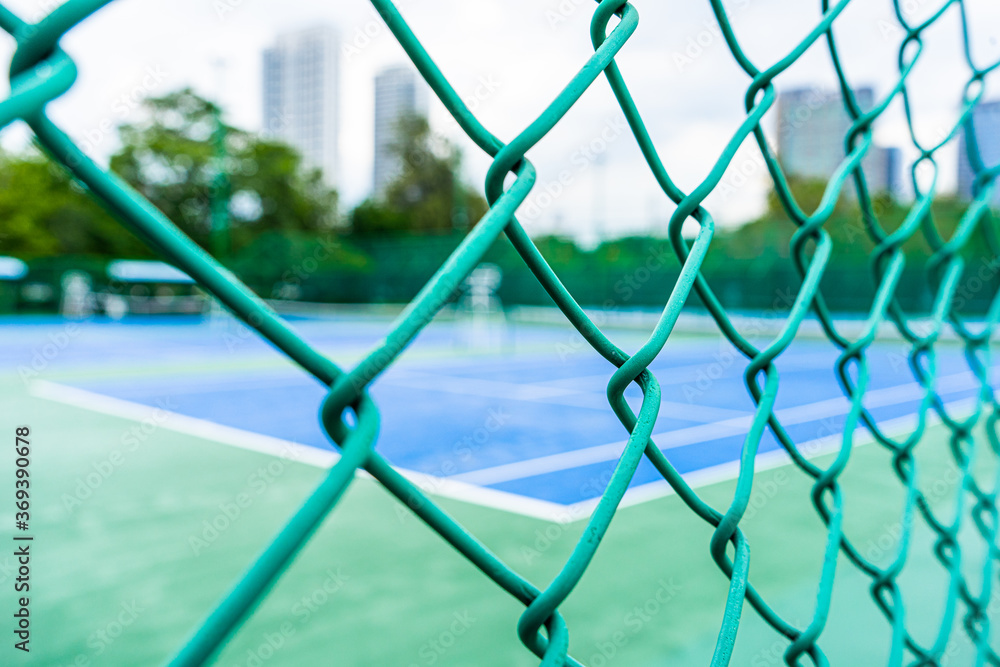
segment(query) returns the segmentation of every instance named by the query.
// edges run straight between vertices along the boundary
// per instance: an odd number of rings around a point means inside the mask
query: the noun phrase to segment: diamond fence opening
[[[329,389],[321,409],[322,425],[343,454],[270,544],[171,661],[180,666],[207,662],[248,616],[336,504],[360,468],[368,472],[499,587],[525,605],[516,629],[522,643],[546,665],[581,664],[569,655],[568,629],[559,608],[586,571],[642,457],[648,458],[689,509],[714,528],[709,555],[731,583],[711,665],[729,664],[745,603],[789,643],[783,657],[788,664],[827,664],[821,645],[840,555],[871,580],[870,594],[892,628],[889,664],[941,665],[956,618],[975,647],[978,664],[1000,665],[1000,658],[990,644],[989,604],[997,571],[997,481],[985,488],[971,472],[974,456],[1000,457],[996,425],[1000,409],[989,383],[990,341],[1000,310],[996,297],[982,323],[971,322],[955,296],[968,260],[962,255],[972,234],[983,234],[994,257],[999,247],[989,203],[1000,166],[983,164],[970,114],[983,96],[984,80],[1000,63],[978,66],[972,56],[968,1],[946,0],[921,23],[909,22],[899,0],[892,2],[902,34],[895,85],[870,111],[861,110],[838,56],[836,23],[851,0],[821,1],[822,19],[785,57],[764,67],[745,54],[721,0],[708,0],[730,53],[750,80],[745,97],[746,116],[703,181],[689,193],[681,190],[667,172],[615,60],[639,24],[638,10],[623,0],[604,0],[595,7],[590,30],[594,53],[532,123],[507,143],[490,133],[467,108],[390,0],[371,2],[439,99],[470,138],[493,159],[484,185],[490,209],[389,329],[384,340],[352,369],[343,369],[308,345],[267,305],[117,176],[98,166],[46,115],[45,105],[71,88],[77,75],[74,61],[59,48],[59,38],[111,0],[69,0],[36,24],[26,23],[0,3],[0,26],[18,42],[10,67],[10,95],[0,103],[0,129],[20,118],[30,126],[42,147],[130,229],[167,259],[188,273],[230,310]],[[573,327],[616,369],[606,389],[610,406],[631,435],[571,557],[542,589],[525,580],[386,462],[377,449],[379,412],[366,390],[430,321],[503,233]],[[590,87],[603,78],[611,88],[648,165],[665,195],[677,205],[666,230],[682,269],[652,333],[634,355],[627,355],[590,319],[547,264],[514,215],[535,184],[536,172],[526,155]],[[712,508],[688,485],[650,438],[661,400],[659,385],[648,367],[663,348],[691,291],[695,290],[722,333],[749,361],[744,383],[757,408],[744,439],[734,497],[725,509]],[[738,331],[699,270],[715,234],[713,217],[701,204],[718,185],[740,146],[751,134],[764,159],[779,202],[796,227],[789,246],[801,283],[779,334],[759,348]],[[810,501],[828,531],[813,616],[804,627],[795,626],[775,611],[750,582],[749,545],[739,525],[752,493],[755,454],[768,428],[800,470],[814,480]],[[774,80],[816,43],[826,44],[852,125],[844,139],[846,152],[814,212],[803,211],[760,124],[776,100]],[[773,410],[780,377],[773,363],[791,343],[810,311],[840,353],[835,370],[851,406],[838,450],[828,467],[820,467],[801,452]],[[890,471],[905,489],[897,550],[886,568],[867,560],[842,530],[844,498],[837,480],[850,459],[854,429],[862,424],[893,457]],[[915,132],[908,82],[924,51],[924,33],[950,11],[960,15],[968,76],[959,120],[933,144],[922,143]],[[853,340],[841,332],[826,307],[820,282],[831,256],[833,242],[825,227],[842,192],[855,195],[869,240],[875,292],[862,334]],[[912,145],[920,154],[910,170],[915,197],[903,223],[891,231],[883,226],[860,163],[872,145],[872,123],[897,99],[903,100]],[[869,376],[866,353],[885,322],[907,342],[911,371],[923,390],[917,424],[905,437],[890,437],[863,405]],[[899,583],[915,522],[923,521],[935,534],[934,554],[950,581],[936,641],[924,646],[909,632]],[[950,452],[960,473],[954,519],[938,516],[919,488],[915,448],[921,444],[930,413],[936,413],[950,432]],[[975,181],[974,196],[949,239],[939,232],[931,205],[936,196],[939,150],[963,129]],[[936,389],[935,348],[947,326],[957,335],[980,386],[973,410],[963,418],[949,412]],[[894,296],[907,259],[903,244],[921,236],[934,253],[923,269],[935,295],[929,322],[904,312]],[[983,570],[979,591],[963,576],[959,531],[971,525],[981,538]],[[635,382],[644,396],[636,413],[624,399],[625,388]],[[700,228],[692,243],[682,235],[682,225],[691,218]],[[985,423],[986,443],[973,438],[973,428]]]

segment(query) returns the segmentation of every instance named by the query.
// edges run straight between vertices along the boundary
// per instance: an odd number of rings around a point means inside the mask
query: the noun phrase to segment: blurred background
[[[295,1],[278,5],[238,0],[209,3],[113,3],[67,35],[62,44],[78,63],[81,77],[71,91],[48,105],[51,115],[90,155],[125,179],[266,299],[318,303],[404,303],[411,298],[486,209],[482,183],[490,159],[469,141],[429,90],[375,12],[363,3],[326,8]],[[658,189],[607,86],[591,88],[558,126],[529,155],[539,170],[539,181],[517,216],[579,301],[588,307],[657,308],[679,272],[665,235],[673,204]],[[33,149],[27,130],[14,124],[0,133],[0,199],[6,260],[0,308],[3,312],[190,312],[207,307],[184,281],[135,264],[125,280],[110,262],[154,257]],[[590,52],[588,7],[576,1],[484,3],[474,8],[443,0],[400,7],[464,100],[491,131],[508,141],[542,110]],[[641,25],[617,59],[668,169],[683,189],[702,181],[745,114],[742,98],[747,86],[706,3],[638,3]],[[749,310],[774,309],[776,297],[797,281],[787,253],[792,226],[774,198],[763,159],[749,138],[706,203],[720,227],[704,271],[726,307]],[[814,207],[843,154],[848,120],[825,45],[818,43],[777,80],[778,101],[765,118],[763,128],[807,210]],[[967,74],[957,10],[935,23],[909,87],[913,125],[921,142],[940,140],[958,119]],[[836,23],[842,59],[862,109],[879,104],[898,78],[897,51],[904,35],[888,2],[852,3]],[[865,158],[865,173],[885,228],[896,227],[912,201],[914,149],[898,94],[874,126],[875,144]],[[865,311],[874,291],[866,261],[872,248],[849,186],[830,225],[838,250],[824,281],[830,305],[836,311]],[[741,42],[754,60],[770,63],[795,45],[821,16],[817,5],[766,0],[726,2]],[[954,228],[973,189],[971,172],[958,136],[937,154],[936,185],[935,217],[944,235]],[[504,240],[486,258],[497,271],[493,291],[502,306],[547,304],[547,298]],[[1000,106],[989,77],[974,119],[985,162],[1000,160]],[[998,9],[989,2],[969,2],[977,63],[997,57]],[[927,310],[931,288],[917,273],[929,251],[915,238],[899,298],[906,309]],[[904,3],[908,20],[919,21],[937,10],[928,3]],[[662,256],[665,264],[642,281],[632,275],[636,266]],[[10,6],[35,19],[47,8],[30,1]],[[990,289],[969,296],[970,308],[983,309]],[[983,250],[980,238],[967,251]]]

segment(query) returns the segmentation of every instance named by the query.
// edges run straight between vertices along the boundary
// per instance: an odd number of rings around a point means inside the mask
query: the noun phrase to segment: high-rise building
[[[988,168],[1000,163],[1000,99],[989,102],[981,102],[973,110],[972,117],[975,133],[975,137],[983,164]],[[965,199],[971,199],[975,176],[966,151],[965,132],[964,126],[960,132],[958,174],[958,195]],[[991,197],[992,206],[1000,207],[1000,186],[999,184]]]
[[[806,88],[780,92],[777,102],[778,157],[787,175],[801,178],[823,180],[829,179],[846,156],[845,141],[852,122],[845,108],[841,94]],[[896,148],[872,145],[862,160],[862,168],[870,191],[897,194],[899,190],[900,151]],[[874,91],[867,87],[853,91],[859,106],[864,112],[874,107]],[[852,194],[853,188],[847,187],[847,195]]]
[[[339,78],[338,63],[338,38],[335,30],[328,26],[320,26],[279,35],[274,46],[265,50],[263,56],[263,114],[265,135],[285,142],[299,151],[306,165],[321,169],[326,183],[334,187],[338,184],[339,122],[338,99]]]
[[[402,168],[400,157],[393,152],[392,147],[397,138],[397,130],[400,119],[410,114],[427,115],[427,89],[423,80],[412,68],[404,66],[395,66],[380,71],[375,77],[374,148],[373,189],[376,197],[384,196],[386,187],[397,177]]]
[[[899,179],[902,172],[901,152],[899,148],[879,146],[873,144],[862,160],[862,167],[870,193],[887,193],[891,195],[898,195],[901,189]],[[848,189],[849,194],[855,194],[854,186],[849,184]]]

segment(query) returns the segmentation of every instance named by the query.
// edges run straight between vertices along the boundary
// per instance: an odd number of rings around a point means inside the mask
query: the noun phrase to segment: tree
[[[432,133],[426,118],[416,115],[401,117],[397,126],[397,140],[389,147],[401,166],[399,173],[386,189],[384,197],[366,199],[351,213],[351,230],[361,236],[410,233],[415,234],[447,234],[468,229],[484,215],[488,207],[483,197],[460,181],[461,151],[449,141]]]
[[[30,259],[44,256],[86,255],[128,257],[150,257],[151,252],[88,196],[83,186],[73,181],[66,171],[37,152],[28,151],[20,154],[0,153],[0,218],[3,222],[0,238],[4,253]]]
[[[213,138],[216,131],[218,108],[188,88],[159,97],[149,98],[142,103],[147,118],[140,123],[121,126],[120,131],[123,147],[111,160],[111,168],[147,198],[199,244],[209,248],[212,224],[211,206],[219,165]],[[267,231],[329,233],[336,227],[337,193],[325,185],[318,170],[305,168],[300,156],[290,147],[232,127],[225,127],[225,158],[223,166],[229,182],[230,241],[232,251],[237,254],[259,236]]]

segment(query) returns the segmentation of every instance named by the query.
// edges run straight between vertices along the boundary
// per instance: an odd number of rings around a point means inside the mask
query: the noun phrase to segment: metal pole
[[[216,259],[224,264],[229,259],[230,249],[230,227],[229,208],[230,186],[226,165],[227,161],[226,142],[227,130],[222,121],[221,99],[212,106],[215,126],[213,133],[214,163],[214,176],[211,188],[210,204],[211,214],[211,231],[210,240],[211,250]],[[225,65],[221,60],[216,62],[219,74],[217,96],[221,98],[222,69]]]

